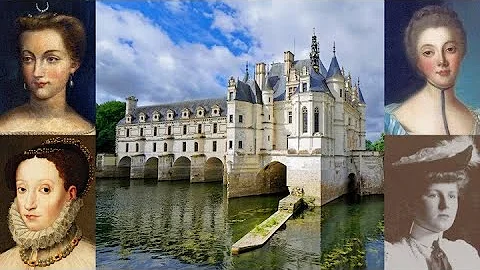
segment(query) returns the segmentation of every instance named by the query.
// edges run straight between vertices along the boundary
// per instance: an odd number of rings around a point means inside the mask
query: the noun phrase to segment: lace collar
[[[32,231],[28,229],[21,216],[17,208],[17,199],[16,197],[10,208],[9,213],[9,228],[14,241],[20,246],[25,249],[31,248],[35,250],[47,248],[61,242],[65,237],[70,228],[71,228],[78,213],[83,204],[83,200],[80,198],[67,202],[57,218],[52,225],[44,229],[37,231]]]

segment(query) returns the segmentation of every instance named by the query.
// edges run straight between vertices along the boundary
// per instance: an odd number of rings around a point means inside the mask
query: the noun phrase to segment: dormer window
[[[182,119],[188,119],[190,116],[190,110],[186,108],[185,107],[182,111]]]
[[[174,116],[174,111],[170,109],[167,111],[167,120],[173,120]]]
[[[160,117],[160,113],[158,111],[154,111],[153,114],[153,121],[159,121]]]
[[[197,107],[196,112],[196,116],[199,117],[204,117],[205,113],[205,109],[202,107]]]
[[[214,104],[211,108],[211,116],[220,116],[220,108],[219,106],[215,104],[215,106]]]
[[[308,75],[307,68],[306,66],[303,66],[302,71],[302,75]]]
[[[130,124],[132,122],[132,118],[131,115],[127,115],[126,118],[126,123]]]
[[[145,122],[146,117],[145,112],[144,114],[143,112],[139,114],[139,121],[141,122]]]

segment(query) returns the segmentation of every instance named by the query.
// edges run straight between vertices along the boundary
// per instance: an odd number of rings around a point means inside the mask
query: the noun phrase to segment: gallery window
[[[307,133],[308,131],[308,116],[307,109],[308,108],[304,107],[302,109],[303,122],[302,124],[303,128],[302,129],[303,133]]]

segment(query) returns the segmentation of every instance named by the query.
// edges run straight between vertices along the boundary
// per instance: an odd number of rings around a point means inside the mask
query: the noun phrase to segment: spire
[[[359,102],[363,104],[366,104],[364,100],[363,95],[360,88],[360,83],[359,76],[357,82],[357,87],[359,98]]]
[[[246,71],[244,79],[244,82],[247,82],[249,78],[248,67],[248,60],[246,63]]]
[[[313,28],[313,32],[311,48],[310,56],[311,64],[312,68],[314,69],[316,73],[319,73],[319,51],[318,47],[317,38],[315,34],[315,28]]]

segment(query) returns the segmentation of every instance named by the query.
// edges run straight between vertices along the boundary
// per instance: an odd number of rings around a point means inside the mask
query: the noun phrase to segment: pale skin
[[[427,28],[419,35],[416,48],[417,54],[417,68],[421,74],[423,74],[426,80],[426,84],[414,95],[404,102],[394,113],[395,117],[400,121],[409,134],[421,134],[425,135],[440,134],[446,134],[442,116],[441,101],[441,91],[443,88],[445,95],[445,105],[446,117],[450,134],[455,135],[468,135],[474,133],[475,121],[474,117],[468,109],[455,95],[455,83],[459,69],[465,53],[463,46],[457,41],[460,40],[457,32],[453,29],[446,27],[438,27],[434,28]]]
[[[66,103],[66,89],[69,78],[78,68],[80,64],[72,59],[70,54],[66,48],[62,37],[56,30],[50,29],[45,30],[25,31],[20,38],[21,63],[24,80],[30,95],[29,102],[10,111],[0,117],[0,132],[41,132],[62,133],[66,134],[88,132],[93,129],[92,124],[83,118]]]
[[[66,202],[74,200],[76,197],[77,191],[75,186],[70,186],[66,191],[64,187],[64,181],[60,176],[55,164],[45,158],[39,158],[36,157],[22,161],[17,168],[16,177],[17,208],[26,225],[30,230],[35,231],[41,230],[51,226],[58,217]]]
[[[456,183],[435,183],[430,185],[426,191],[421,197],[420,201],[416,207],[417,211],[415,214],[414,224],[411,231],[411,236],[419,242],[428,247],[432,246],[433,241],[443,237],[443,232],[449,229],[454,223],[458,207],[458,187]]]

